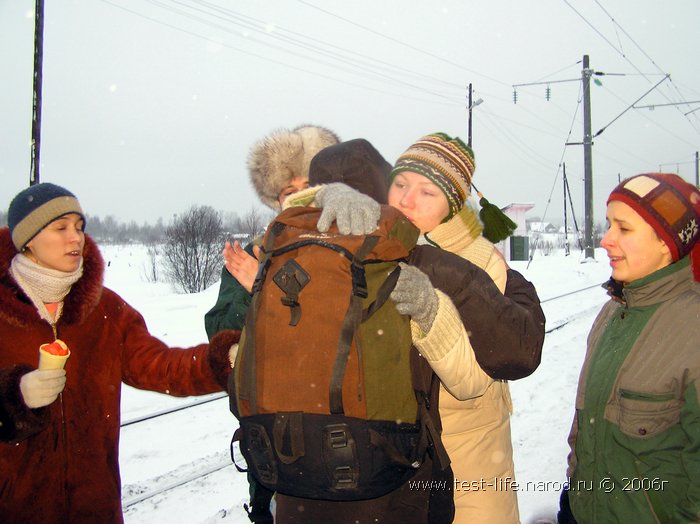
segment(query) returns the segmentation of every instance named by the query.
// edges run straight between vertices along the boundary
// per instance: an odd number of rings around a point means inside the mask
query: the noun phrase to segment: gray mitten
[[[399,313],[410,316],[425,333],[429,332],[436,316],[438,307],[438,298],[434,288],[427,275],[417,268],[400,262],[401,272],[395,287],[390,296],[395,303]]]
[[[353,189],[343,183],[331,183],[319,190],[315,197],[315,204],[323,210],[317,224],[319,232],[327,232],[334,220],[336,221],[339,232],[345,235],[349,234],[358,235],[368,234],[376,230],[378,225],[381,209],[380,205],[370,197]]]

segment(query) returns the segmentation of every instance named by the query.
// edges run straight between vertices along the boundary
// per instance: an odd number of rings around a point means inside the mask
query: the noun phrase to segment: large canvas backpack
[[[263,239],[259,270],[229,387],[230,408],[241,424],[236,436],[251,473],[266,488],[292,496],[330,500],[362,500],[380,496],[401,486],[421,467],[428,451],[442,470],[448,469],[449,460],[440,442],[437,417],[439,383],[426,362],[412,345],[409,318],[399,314],[389,296],[399,276],[398,261],[406,258],[417,239],[418,231],[395,209],[383,205],[378,231],[366,236],[340,235],[334,227],[327,233],[317,232],[316,224],[322,210],[311,208],[291,208],[281,213],[269,227]]]

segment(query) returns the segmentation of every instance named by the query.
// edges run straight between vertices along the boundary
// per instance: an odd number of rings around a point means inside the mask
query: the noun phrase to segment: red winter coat
[[[37,367],[39,345],[53,340],[52,330],[7,272],[15,253],[7,227],[0,230],[0,523],[98,523],[122,523],[121,488],[118,460],[118,443],[120,427],[120,397],[122,381],[132,386],[178,396],[199,395],[224,390],[226,381],[228,348],[238,339],[238,332],[226,331],[211,340],[211,349],[205,344],[186,349],[172,348],[150,335],[142,316],[115,293],[103,286],[103,262],[96,244],[86,236],[83,275],[65,298],[63,314],[57,325],[58,337],[66,342],[71,351],[66,367],[67,386],[55,402],[44,408],[30,409],[24,404],[19,388],[20,377]]]

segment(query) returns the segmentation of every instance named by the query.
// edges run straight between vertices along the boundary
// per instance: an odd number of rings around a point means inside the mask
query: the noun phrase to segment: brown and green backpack
[[[308,207],[286,209],[271,223],[263,239],[260,264],[233,372],[229,381],[230,408],[241,424],[236,436],[250,472],[266,488],[292,496],[330,500],[359,500],[377,497],[396,489],[410,479],[426,459],[426,454],[445,471],[450,463],[439,439],[438,393],[440,384],[425,360],[412,345],[409,318],[399,314],[389,296],[401,271],[398,262],[407,258],[419,232],[399,211],[383,205],[379,228],[370,235],[340,235],[334,225],[328,233],[317,232],[316,224],[322,210]]]

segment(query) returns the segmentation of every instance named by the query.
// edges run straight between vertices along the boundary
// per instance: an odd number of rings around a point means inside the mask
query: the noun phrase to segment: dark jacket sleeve
[[[534,286],[515,270],[508,269],[505,294],[501,294],[487,273],[470,262],[454,254],[429,246],[418,246],[410,254],[409,263],[416,266],[428,275],[434,287],[446,293],[452,300],[459,313],[468,334],[478,362],[484,371],[494,379],[513,380],[528,376],[539,366],[544,338],[545,318]]]
[[[50,419],[50,412],[48,408],[30,409],[24,403],[19,386],[21,376],[35,369],[28,365],[19,365],[0,370],[0,442],[12,443],[19,442],[43,430],[48,426]]]
[[[251,296],[243,286],[223,266],[219,291],[216,304],[204,315],[205,330],[210,341],[217,332],[227,329],[241,330],[244,324],[246,314],[251,300]],[[245,249],[248,253],[252,255],[252,244],[248,244]]]

